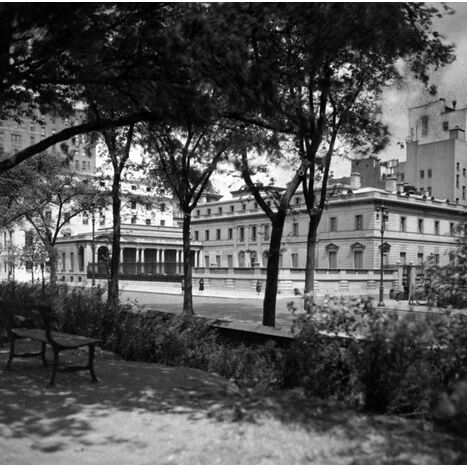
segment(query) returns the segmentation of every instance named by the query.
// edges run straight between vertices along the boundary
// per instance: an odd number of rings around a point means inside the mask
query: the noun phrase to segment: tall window
[[[427,115],[425,115],[421,117],[422,132],[422,136],[424,136],[428,135],[428,125],[429,119]]]
[[[83,219],[82,221],[83,225],[88,225],[89,223],[89,218],[88,213],[83,213]]]
[[[131,209],[136,209],[137,203],[137,202],[133,200],[132,202],[131,200]]]
[[[443,131],[448,131],[449,126],[449,122],[447,121],[443,121],[442,126],[443,127]]]
[[[70,271],[74,271],[74,254],[72,251],[70,254]]]
[[[361,250],[354,250],[353,254],[354,260],[354,268],[357,269],[362,269],[363,267],[363,251]]]
[[[427,172],[427,177],[430,178],[432,177],[432,169],[428,169]]]
[[[209,230],[205,230],[205,240],[208,241],[209,241],[210,237],[209,239],[210,235],[210,231]]]
[[[66,267],[66,253],[62,253],[62,271],[65,271]]]
[[[402,265],[406,265],[406,253],[404,252],[400,252],[400,264]]]
[[[269,240],[269,226],[270,225],[266,224],[264,226],[264,240]]]
[[[355,218],[355,230],[362,230],[363,228],[363,216],[361,215],[356,215]]]
[[[297,223],[293,223],[292,227],[293,227],[292,235],[294,236],[298,236],[299,234],[299,224]]]
[[[434,223],[434,233],[435,235],[439,235],[439,225],[440,225],[439,221],[435,220]]]
[[[423,179],[424,177],[424,170],[420,170],[420,178]]]
[[[417,259],[418,265],[422,265],[424,260],[424,256],[423,253],[418,253],[417,255]]]
[[[459,174],[456,174],[456,188],[459,188]]]
[[[220,240],[221,238],[221,229],[216,229],[216,240]]]
[[[405,232],[406,230],[406,218],[405,216],[401,216],[400,219],[400,231]]]
[[[256,226],[252,226],[251,229],[251,237],[252,241],[256,241],[257,233],[257,228]]]
[[[239,240],[240,242],[244,242],[244,227],[240,227],[239,230]]]
[[[131,219],[131,224],[136,224],[137,218],[136,216],[132,216]]]
[[[330,231],[332,232],[337,231],[337,217],[330,217]]]
[[[453,236],[455,235],[455,226],[454,222],[450,222],[450,235]]]
[[[71,214],[69,212],[65,212],[64,215],[64,223],[67,224],[71,221],[70,220]]]
[[[296,253],[292,253],[291,258],[292,256],[292,268],[298,268],[298,254]]]
[[[233,236],[233,230],[232,228],[228,228],[228,239],[231,240],[232,240]]]
[[[331,251],[328,251],[328,257],[329,269],[337,269],[337,251],[333,250],[329,250]]]
[[[423,233],[424,227],[424,223],[423,219],[419,218],[418,221],[418,233]]]
[[[198,241],[199,239],[199,231],[195,231],[194,234],[195,241]]]

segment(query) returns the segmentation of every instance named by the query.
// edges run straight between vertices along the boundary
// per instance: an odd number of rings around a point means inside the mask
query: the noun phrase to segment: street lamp
[[[388,219],[389,215],[389,210],[383,206],[385,205],[381,203],[381,206],[376,209],[377,220],[381,214],[381,226],[380,230],[381,234],[380,255],[380,278],[379,297],[379,301],[377,306],[381,307],[385,306],[383,300],[384,292],[383,277],[384,271],[383,273],[384,251],[384,240],[385,224]]]
[[[91,212],[92,230],[92,287],[96,286],[95,285],[95,206],[93,206],[92,213]]]

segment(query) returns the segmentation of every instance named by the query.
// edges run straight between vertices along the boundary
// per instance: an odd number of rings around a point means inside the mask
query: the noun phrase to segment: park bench
[[[82,371],[89,370],[93,382],[97,382],[94,367],[95,346],[101,342],[97,339],[77,335],[62,333],[52,330],[51,321],[54,312],[50,306],[36,305],[22,308],[21,313],[15,313],[11,307],[4,303],[0,303],[0,312],[3,316],[10,344],[10,351],[6,365],[6,369],[10,370],[13,358],[41,357],[43,366],[47,366],[46,353],[47,344],[51,347],[53,354],[52,374],[49,385],[54,386],[57,372],[72,371]],[[88,346],[88,365],[77,366],[73,365],[60,366],[59,354],[63,351],[75,349]],[[28,339],[41,344],[40,351],[16,353],[16,342],[23,339]]]

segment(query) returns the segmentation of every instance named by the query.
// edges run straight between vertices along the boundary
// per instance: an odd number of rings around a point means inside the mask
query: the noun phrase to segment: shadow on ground
[[[156,416],[168,415],[156,430],[175,430],[168,422],[176,417],[200,431],[208,425],[227,426],[231,432],[234,425],[248,426],[250,430],[270,424],[273,431],[282,426],[304,436],[335,437],[348,441],[338,446],[340,458],[331,458],[331,464],[343,459],[348,463],[464,463],[467,459],[464,448],[450,436],[433,431],[431,426],[395,417],[381,417],[355,413],[338,404],[305,399],[295,392],[276,392],[265,394],[241,391],[232,384],[219,376],[188,368],[175,368],[140,362],[131,362],[101,358],[97,358],[96,369],[100,382],[92,385],[88,373],[70,374],[58,374],[56,388],[46,388],[51,368],[43,368],[37,360],[14,360],[12,372],[3,370],[0,374],[0,436],[3,440],[0,447],[13,446],[8,453],[0,454],[0,463],[41,463],[42,457],[35,459],[35,453],[46,455],[69,449],[71,443],[75,450],[86,450],[100,445],[110,449],[114,446],[125,444],[130,451],[146,448],[148,441],[140,435]],[[21,448],[23,440],[31,458],[19,457],[13,450]],[[241,457],[217,460],[217,463],[244,463]],[[299,463],[314,463],[316,459],[303,454]],[[66,357],[73,361],[86,355],[77,352]],[[208,458],[182,459],[202,463],[211,463]],[[176,428],[174,434],[167,433],[167,439],[184,435]],[[7,350],[0,347],[0,362],[6,358]],[[167,463],[159,459],[148,463]],[[73,457],[69,457],[67,463],[73,463]],[[274,458],[267,463],[276,463]]]

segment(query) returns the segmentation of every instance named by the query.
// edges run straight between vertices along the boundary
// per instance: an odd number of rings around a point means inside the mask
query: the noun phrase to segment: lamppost
[[[384,240],[385,224],[388,219],[389,215],[389,210],[383,206],[385,205],[381,203],[381,206],[376,209],[377,220],[381,214],[381,226],[380,230],[381,234],[380,255],[380,278],[379,297],[379,301],[377,306],[381,307],[385,306],[383,299],[384,295],[383,274],[384,274],[383,270],[384,262]]]
[[[96,286],[95,285],[95,206],[93,206],[92,213],[91,212],[92,232],[92,287]]]

